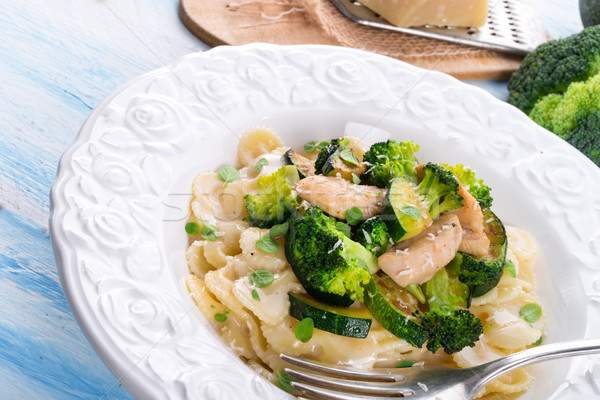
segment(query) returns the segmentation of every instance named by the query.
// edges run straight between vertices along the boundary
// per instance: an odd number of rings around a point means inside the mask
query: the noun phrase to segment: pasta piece
[[[242,304],[264,323],[275,325],[281,323],[285,316],[289,314],[289,305],[288,292],[302,293],[305,292],[298,280],[291,270],[287,269],[282,274],[275,274],[274,282],[269,286],[262,288],[257,288],[251,284],[247,277],[240,278],[234,284],[233,289],[233,293],[237,299]],[[252,295],[252,290],[256,290],[260,300],[257,301]]]
[[[250,166],[255,158],[263,154],[269,153],[278,148],[283,146],[281,139],[273,132],[267,128],[257,127],[256,128],[248,129],[241,137],[238,145],[237,154],[240,164],[244,167]]]
[[[186,253],[186,258],[189,269],[191,273],[195,276],[199,278],[204,278],[205,274],[209,271],[214,269],[214,266],[210,263],[208,261],[204,255],[204,251],[203,247],[208,241],[194,241],[189,247]]]
[[[228,308],[212,296],[210,291],[202,280],[190,274],[186,279],[186,284],[193,300],[209,322],[219,333],[222,338],[234,352],[236,355],[249,359],[256,358],[256,354],[253,350],[248,335],[243,333],[248,331],[245,326],[245,322],[243,316],[233,312],[225,313]],[[216,314],[226,315],[227,319],[223,322],[218,322],[215,318]]]
[[[287,268],[291,271],[291,269],[285,257],[284,246],[284,239],[278,239],[279,247],[278,251],[274,253],[268,253],[256,247],[256,242],[261,239],[262,236],[269,236],[269,229],[250,228],[243,231],[241,235],[239,243],[243,253],[244,259],[249,267],[256,270],[259,269],[265,269],[275,273],[282,271]]]

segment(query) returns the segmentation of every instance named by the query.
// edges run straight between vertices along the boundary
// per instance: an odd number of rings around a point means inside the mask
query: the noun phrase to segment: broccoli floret
[[[386,250],[389,244],[390,236],[385,221],[379,216],[375,216],[363,222],[353,235],[353,239],[375,255],[376,256],[382,255]]]
[[[571,82],[584,81],[600,72],[600,26],[594,26],[585,29],[581,32],[566,38],[548,42],[539,46],[532,52],[526,56],[521,66],[512,76],[508,84],[509,96],[508,102],[512,104],[528,114],[542,97],[554,93],[561,93],[565,91]]]
[[[600,166],[600,113],[592,113],[585,116],[581,116],[576,122],[575,129],[566,134],[565,139],[568,142],[580,151],[598,166]]]
[[[532,120],[564,139],[587,156],[598,165],[600,165],[600,74],[584,82],[578,82],[571,84],[563,94],[551,94],[541,99],[535,106],[529,115]]]
[[[415,170],[415,165],[418,161],[414,154],[419,150],[419,146],[412,141],[400,142],[389,140],[386,142],[381,142],[373,144],[363,157],[363,161],[367,164],[367,171],[363,174],[363,178],[372,185],[380,187],[388,187],[391,181],[395,178],[401,177],[414,183],[418,183]]]
[[[286,168],[285,165],[272,174],[258,178],[257,183],[259,195],[248,194],[244,197],[248,214],[247,220],[254,226],[261,228],[269,228],[274,225],[282,223],[295,214],[298,203],[294,196],[286,178]]]
[[[457,209],[463,207],[463,198],[458,193],[459,185],[452,173],[448,170],[439,165],[429,162],[423,168],[424,177],[417,187],[417,191],[423,199],[429,210],[430,215],[433,220],[437,219],[442,212]]]
[[[347,307],[357,299],[363,302],[364,294],[364,286],[371,280],[371,273],[377,270],[377,258],[362,246],[348,238],[341,232],[337,230],[334,220],[322,212],[318,205],[308,209],[303,216],[291,221],[285,243],[286,257],[299,281],[308,293],[318,300],[328,303]]]
[[[477,179],[474,171],[461,164],[453,166],[443,164],[441,165],[451,171],[454,176],[458,179],[471,195],[476,198],[479,203],[486,207],[491,207],[493,200],[490,193],[491,189],[489,186],[485,185],[482,179]]]
[[[487,292],[498,284],[502,276],[503,272],[504,263],[497,260],[493,261],[487,261],[475,258],[468,254],[462,254],[458,253],[457,257],[461,258],[461,265],[459,275],[460,281],[468,285],[471,289],[471,297],[478,297]]]
[[[483,332],[483,327],[480,320],[468,310],[462,307],[465,299],[459,296],[452,290],[457,282],[451,280],[448,272],[444,267],[429,281],[421,286],[429,304],[429,310],[418,315],[421,319],[421,326],[427,330],[428,334],[427,349],[435,353],[440,347],[448,354],[453,354],[468,346],[473,347]]]

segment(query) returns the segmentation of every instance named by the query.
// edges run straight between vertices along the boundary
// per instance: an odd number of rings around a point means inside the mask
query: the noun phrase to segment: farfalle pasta
[[[279,356],[283,353],[367,370],[374,367],[394,367],[402,361],[464,368],[504,356],[540,343],[545,331],[545,318],[535,288],[536,245],[531,236],[519,228],[506,226],[504,248],[493,243],[500,236],[493,232],[491,218],[484,222],[487,249],[502,249],[498,280],[488,287],[466,276],[466,260],[474,265],[494,262],[492,255],[476,257],[469,255],[466,241],[475,234],[456,206],[447,206],[453,194],[444,194],[432,210],[422,193],[418,204],[404,205],[399,217],[381,218],[384,223],[377,226],[387,232],[395,226],[403,226],[403,237],[374,243],[379,237],[364,224],[372,218],[384,217],[397,199],[391,187],[378,189],[368,184],[369,173],[377,169],[367,162],[369,147],[354,139],[346,138],[337,141],[308,144],[309,153],[293,152],[271,131],[261,128],[246,131],[238,146],[239,167],[235,179],[224,181],[218,172],[200,172],[192,183],[191,219],[187,225],[190,243],[186,256],[190,273],[186,281],[191,296],[207,319],[234,353],[265,378],[277,383],[284,365]],[[340,304],[322,306],[325,317],[369,320],[366,337],[342,328],[322,329],[308,315],[323,304],[324,285],[299,274],[298,264],[307,262],[304,242],[297,240],[304,225],[322,217],[313,234],[319,238],[330,234],[339,239],[331,248],[327,260],[338,260],[334,256],[341,250],[354,266],[351,272],[365,281],[356,285],[337,276],[330,279],[327,294],[340,301],[350,300],[349,307],[339,314]],[[377,262],[385,255],[398,263],[406,262],[403,254],[417,254],[419,247],[443,238],[447,230],[459,229],[458,243],[448,262],[443,258],[441,266],[424,264],[430,275],[424,283],[415,279],[403,287],[398,285],[388,271],[382,272]],[[426,324],[427,316],[441,300],[435,296],[434,282],[448,286],[457,315],[469,315],[476,339],[456,351],[455,344]],[[336,181],[335,185],[370,191],[369,200],[357,199],[353,212],[380,195],[383,203],[368,219],[369,208],[364,208],[356,222],[347,211],[335,219],[331,208],[342,207],[333,188],[331,204],[316,204],[300,184],[305,179],[325,184]],[[528,389],[533,379],[529,369],[525,368],[506,375],[489,384],[479,396],[521,393]],[[415,326],[408,336],[402,337],[408,325],[396,330],[373,309],[373,299],[379,295],[388,299],[396,310]],[[404,185],[418,193],[426,178],[418,177],[434,167],[421,165],[416,160],[406,163],[411,184]],[[286,182],[292,192],[277,191],[281,198],[276,206],[269,200],[273,193],[265,194],[266,177],[275,178],[278,173],[280,182]],[[314,168],[327,168],[318,155],[333,150],[332,143],[340,144],[326,161],[331,163],[332,173],[315,173]],[[297,332],[311,319],[309,340]],[[258,227],[273,215],[282,219],[268,227]],[[483,197],[476,205],[486,217],[486,201]],[[307,313],[299,317],[291,301]],[[350,251],[357,242],[360,249],[349,258]],[[248,215],[250,200],[258,204]],[[459,198],[463,207],[466,201],[464,192]],[[280,207],[271,215],[264,211]],[[422,230],[410,234],[411,227]],[[284,228],[283,234],[273,233]]]

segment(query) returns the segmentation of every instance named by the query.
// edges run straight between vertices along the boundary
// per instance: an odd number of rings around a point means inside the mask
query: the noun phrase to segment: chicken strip
[[[346,211],[354,207],[358,208],[362,211],[364,220],[379,214],[383,211],[385,199],[386,190],[373,186],[354,184],[342,178],[319,175],[314,175],[300,180],[296,185],[294,189],[300,197],[313,205],[317,205],[326,213],[340,219],[345,219]]]
[[[483,214],[479,203],[468,191],[462,184],[460,180],[456,179],[459,185],[458,194],[463,197],[463,207],[449,212],[455,214],[458,218],[463,230],[462,240],[459,247],[459,251],[470,254],[479,258],[486,256],[488,253],[490,242],[484,231],[483,222]],[[417,175],[422,178],[423,176],[423,166],[426,164],[419,164],[416,168]]]
[[[421,284],[431,279],[436,272],[445,266],[454,258],[462,239],[462,229],[458,217],[454,214],[444,213],[432,225],[416,237],[400,242],[388,249],[389,250],[378,258],[379,267],[394,280],[400,287],[405,287],[411,284]]]

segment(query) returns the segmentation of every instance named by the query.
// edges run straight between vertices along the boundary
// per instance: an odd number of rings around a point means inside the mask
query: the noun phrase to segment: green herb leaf
[[[359,161],[352,150],[350,149],[345,149],[340,152],[340,158],[345,162],[352,165],[358,166],[359,162]]]
[[[506,271],[511,277],[516,278],[516,268],[513,262],[509,260],[506,260],[504,267],[504,271]]]
[[[343,234],[349,238],[351,238],[351,233],[350,226],[347,224],[340,221],[337,221],[335,225],[337,230],[343,233]]]
[[[229,314],[231,311],[229,309],[225,309],[224,312],[225,314]]]
[[[227,315],[221,313],[217,313],[214,315],[214,319],[218,322],[224,322],[228,319]]]
[[[345,149],[350,143],[350,139],[346,137],[340,139],[339,144],[342,149]]]
[[[274,253],[278,251],[279,249],[278,243],[272,238],[271,237],[266,235],[267,236],[263,236],[257,241],[256,242],[256,247],[265,252],[270,253]]]
[[[269,287],[274,281],[274,275],[270,271],[266,270],[257,270],[250,275],[249,278],[250,283],[259,288]]]
[[[207,223],[204,223],[202,229],[200,233],[201,237],[207,240],[213,241],[217,240],[217,236],[216,235],[217,231],[216,227]]]
[[[290,376],[288,373],[281,369],[278,373],[278,378],[277,383],[280,388],[289,392],[294,392],[296,389],[292,386],[291,386],[290,382],[294,381],[298,381]]]
[[[407,360],[403,360],[395,367],[398,368],[404,368],[413,366],[416,363],[413,361]]]
[[[200,228],[199,224],[195,222],[190,222],[185,225],[185,231],[190,235],[195,235],[199,232]]]
[[[239,179],[239,173],[237,169],[232,166],[224,166],[218,170],[218,179],[225,183],[232,182],[238,179]]]
[[[353,183],[358,185],[359,184],[361,183],[361,179],[354,173],[352,173],[352,179]]]
[[[418,208],[414,206],[405,206],[400,208],[400,212],[411,218],[416,219],[418,219],[422,217],[422,215]]]
[[[356,225],[360,223],[362,221],[363,215],[362,211],[358,208],[354,207],[348,210],[347,210],[345,214],[346,220],[350,225]]]
[[[543,339],[543,338],[541,335],[540,337],[536,342],[532,343],[533,346],[537,346],[541,344]]]
[[[535,303],[529,303],[521,308],[519,312],[520,316],[527,322],[532,323],[536,321],[541,317],[542,311],[541,307]]]
[[[284,237],[287,233],[289,228],[289,224],[287,222],[283,222],[285,223],[274,225],[270,230],[270,236],[273,240],[274,239],[278,237]]]
[[[330,143],[326,141],[321,141],[323,142],[320,142],[317,146],[319,150],[321,150],[330,144]]]
[[[304,149],[307,153],[311,153],[316,151],[317,149],[318,151],[318,142],[316,141],[312,141],[310,142],[309,142],[304,145]]]
[[[296,327],[295,331],[295,335],[297,339],[306,344],[312,338],[314,329],[314,321],[310,318],[304,318]]]
[[[267,165],[269,164],[267,159],[263,158],[261,158],[256,164],[254,169],[257,174],[261,172],[262,167]]]
[[[252,297],[255,301],[260,301],[260,297],[256,289],[253,289],[251,293]]]

